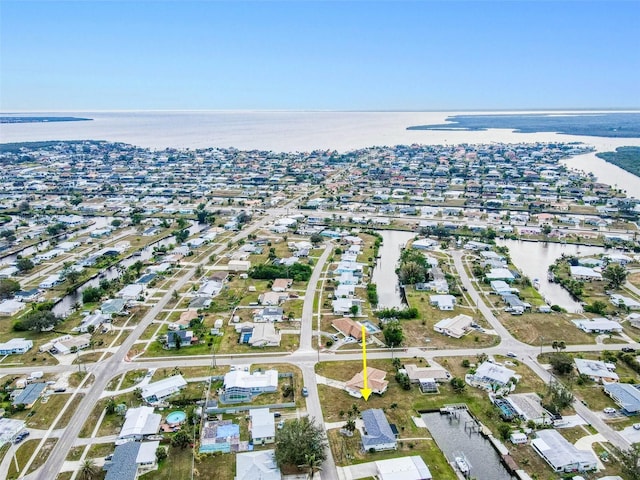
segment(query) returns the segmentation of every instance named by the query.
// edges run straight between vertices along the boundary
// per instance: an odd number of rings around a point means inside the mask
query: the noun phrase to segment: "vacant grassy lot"
[[[420,455],[428,466],[435,479],[457,479],[456,475],[443,454],[433,440],[423,440],[399,441],[398,450],[372,453],[362,451],[360,434],[357,430],[352,437],[346,437],[340,434],[337,428],[328,432],[328,440],[337,465],[343,466],[376,461],[412,455]]]
[[[45,462],[49,454],[56,443],[58,439],[48,439],[44,444],[39,455],[35,458],[28,471],[24,472],[24,468],[35,450],[40,441],[37,439],[25,441],[19,448],[16,453],[17,462],[20,469],[18,472],[16,469],[14,460],[10,463],[7,480],[17,479],[21,475],[35,471],[38,468]]]
[[[509,331],[514,337],[523,342],[533,345],[540,345],[541,340],[546,345],[550,345],[554,340],[563,341],[567,344],[594,344],[596,336],[588,334],[577,328],[570,320],[578,318],[575,314],[549,313],[550,314],[536,313],[529,313],[522,315],[512,315],[506,312],[502,312],[496,316],[500,321]]]
[[[142,478],[149,480],[174,480],[191,478],[192,471],[194,478],[201,479],[233,480],[235,475],[235,455],[231,454],[223,454],[201,455],[195,454],[195,460],[192,448],[181,449],[169,447],[168,454],[168,458],[162,462],[158,470],[144,475]]]

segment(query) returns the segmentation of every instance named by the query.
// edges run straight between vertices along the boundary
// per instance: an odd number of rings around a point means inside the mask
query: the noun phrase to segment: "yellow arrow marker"
[[[361,340],[362,345],[363,363],[363,387],[360,391],[365,401],[367,401],[372,392],[368,387],[368,382],[367,375],[368,377],[366,358],[366,329],[364,325],[362,327],[362,342]]]

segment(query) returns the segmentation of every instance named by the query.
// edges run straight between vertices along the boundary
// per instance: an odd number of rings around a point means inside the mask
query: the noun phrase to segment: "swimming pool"
[[[365,328],[369,334],[374,334],[379,332],[380,331],[374,324],[367,320],[359,323],[361,323]]]
[[[501,413],[501,417],[505,420],[511,420],[517,416],[517,412],[513,408],[507,401],[500,399],[495,399],[495,405],[500,409]]]
[[[166,423],[170,425],[178,424],[184,422],[186,418],[186,413],[183,411],[175,411],[166,416]]]

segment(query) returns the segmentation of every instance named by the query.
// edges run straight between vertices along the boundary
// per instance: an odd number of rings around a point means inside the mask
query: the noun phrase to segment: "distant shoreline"
[[[72,117],[62,117],[40,116],[0,116],[0,124],[11,124],[34,123],[66,122],[85,121],[92,121],[92,118]]]

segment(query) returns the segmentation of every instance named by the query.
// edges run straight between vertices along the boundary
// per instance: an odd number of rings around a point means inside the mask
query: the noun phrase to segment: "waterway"
[[[466,410],[457,410],[459,418],[455,419],[448,415],[442,415],[438,412],[426,413],[421,416],[434,440],[450,462],[454,462],[456,457],[463,455],[470,467],[470,478],[474,478],[486,480],[514,480],[501,462],[500,457],[489,440],[465,427],[471,425],[474,420]]]
[[[372,281],[377,286],[378,300],[378,306],[381,308],[402,308],[405,306],[401,292],[398,277],[395,271],[398,265],[401,251],[405,244],[415,237],[415,233],[402,231],[390,230],[382,230],[377,232],[382,236],[383,242],[379,250],[379,255],[373,272]]]
[[[601,254],[606,250],[602,247],[546,242],[537,242],[497,239],[496,243],[501,246],[507,246],[513,263],[521,272],[531,280],[538,279],[540,283],[538,290],[551,306],[556,304],[573,313],[580,311],[581,307],[570,295],[567,291],[558,284],[548,281],[547,275],[549,266],[563,255],[587,256]]]

